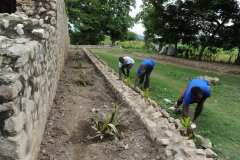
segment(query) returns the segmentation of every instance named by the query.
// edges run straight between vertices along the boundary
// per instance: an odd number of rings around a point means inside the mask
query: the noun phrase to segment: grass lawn
[[[212,97],[207,100],[205,107],[202,114],[199,118],[198,123],[198,132],[205,137],[207,137],[212,141],[214,145],[214,150],[220,155],[219,159],[230,160],[239,160],[240,154],[240,85],[240,75],[225,74],[225,75],[218,76],[222,84],[212,87]],[[151,76],[150,97],[159,103],[162,107],[166,108],[170,106],[164,101],[164,98],[170,99],[172,102],[176,101],[181,92],[183,91],[187,84],[188,80],[199,75],[203,75],[216,76],[214,73],[204,72],[192,69],[180,67],[175,65],[162,64],[158,63],[157,64]],[[116,49],[92,49],[91,51],[113,68],[117,71],[118,69],[118,57],[121,55],[128,55],[132,54],[133,57],[137,55],[135,51],[134,55],[132,50]],[[136,58],[136,63],[133,68],[131,74],[132,79],[135,74],[136,70],[142,60]]]

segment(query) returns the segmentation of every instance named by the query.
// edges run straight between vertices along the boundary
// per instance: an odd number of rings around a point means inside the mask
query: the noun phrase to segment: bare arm
[[[193,121],[197,121],[196,120],[199,116],[201,113],[203,109],[203,105],[206,100],[206,98],[203,99],[198,103],[196,108],[195,111],[194,117]]]
[[[189,117],[189,105],[183,105],[183,117]]]

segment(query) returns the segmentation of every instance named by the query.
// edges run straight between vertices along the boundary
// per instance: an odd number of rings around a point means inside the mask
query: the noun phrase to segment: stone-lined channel
[[[119,104],[119,102],[115,96],[108,87],[104,79],[96,70],[83,53],[76,52],[72,52],[66,62],[65,67],[58,85],[58,88],[55,100],[49,115],[43,141],[41,145],[41,150],[39,154],[39,160],[124,160],[155,160],[160,159],[157,149],[148,137],[147,131],[142,123],[129,107],[123,104],[119,105],[120,109],[121,126],[122,137],[119,141],[113,140],[106,140],[102,142],[91,141],[87,139],[87,136],[92,133],[88,119],[93,116],[93,109],[103,113],[111,111],[113,104]]]

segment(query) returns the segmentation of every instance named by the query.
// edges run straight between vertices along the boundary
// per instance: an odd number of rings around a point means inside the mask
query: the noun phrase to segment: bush
[[[128,49],[144,49],[145,47],[145,45],[143,41],[125,41],[117,43],[123,48]]]

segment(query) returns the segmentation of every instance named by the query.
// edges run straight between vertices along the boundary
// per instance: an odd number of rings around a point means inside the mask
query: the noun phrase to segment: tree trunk
[[[201,46],[201,49],[198,55],[198,60],[202,60],[203,54],[206,47],[207,46]]]
[[[177,42],[173,45],[175,45],[175,55],[173,56],[177,57],[178,55],[178,53]]]
[[[185,54],[185,58],[188,59],[189,59],[189,50],[188,48]]]
[[[238,49],[238,54],[237,58],[235,62],[236,64],[240,65],[240,46]]]
[[[159,43],[158,53],[159,52],[162,50],[162,43]]]
[[[115,40],[112,40],[112,46],[115,46],[116,42]]]

